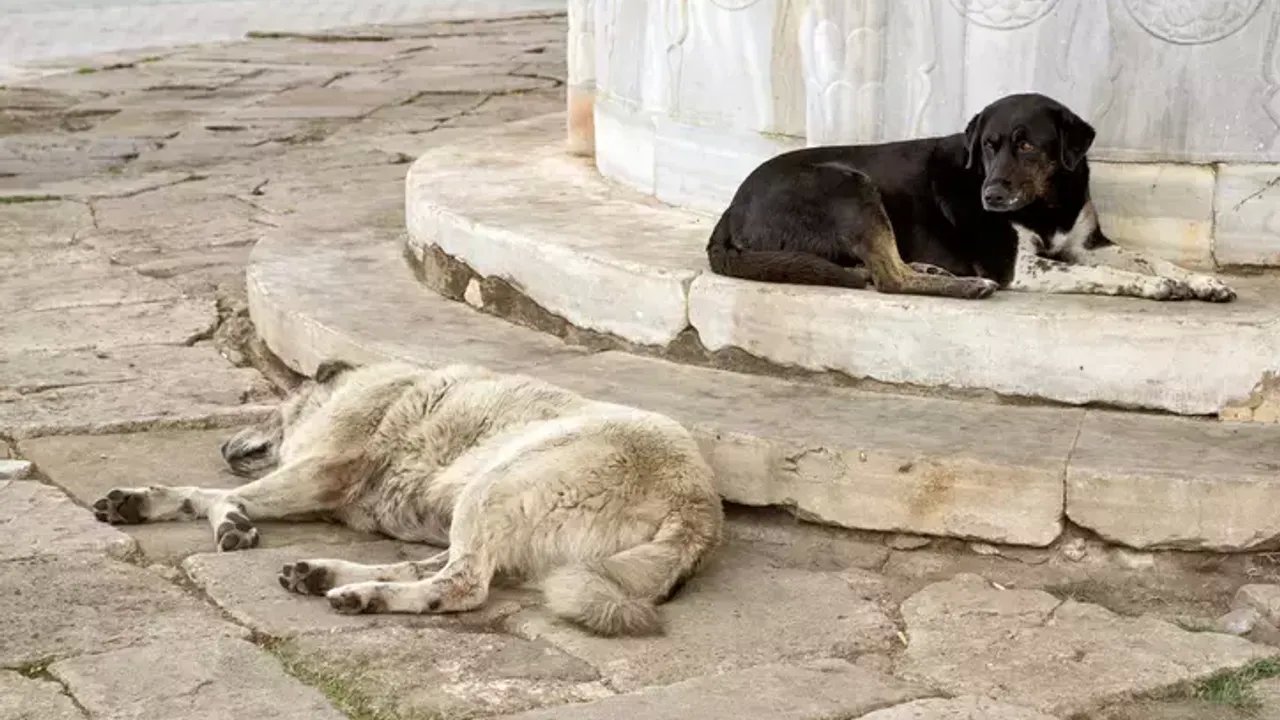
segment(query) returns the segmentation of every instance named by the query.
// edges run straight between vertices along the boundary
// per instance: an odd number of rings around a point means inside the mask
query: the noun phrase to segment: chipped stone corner
[[[1227,405],[1219,414],[1221,420],[1236,422],[1251,422],[1273,424],[1280,424],[1280,371],[1266,371],[1245,399]]]

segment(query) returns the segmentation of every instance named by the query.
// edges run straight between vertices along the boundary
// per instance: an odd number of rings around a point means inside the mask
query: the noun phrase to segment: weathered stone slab
[[[616,334],[641,344],[666,345],[688,326],[686,307],[687,285],[705,263],[703,247],[712,224],[708,218],[662,206],[651,199],[606,185],[589,162],[565,155],[563,148],[563,114],[504,127],[500,132],[459,145],[444,146],[424,154],[410,170],[406,183],[406,210],[411,246],[420,249],[433,244],[483,275],[505,279],[538,304],[579,327]]]
[[[577,356],[581,352],[540,333],[510,325],[424,291],[413,279],[394,242],[379,234],[355,233],[301,239],[282,233],[263,240],[254,250],[247,280],[250,308],[257,330],[274,352],[293,368],[310,375],[319,363],[331,357],[363,362],[396,358],[433,366],[457,362],[472,362],[500,371],[515,371],[555,359]]]
[[[143,428],[168,427],[222,427],[254,421],[268,410],[258,403],[264,396],[260,378],[253,369],[231,367],[208,343],[194,346],[138,346],[105,351],[109,358],[123,362],[129,370],[137,369],[138,379],[122,382],[108,380],[42,388],[36,393],[0,387],[0,428],[15,437],[54,434],[128,432]],[[22,377],[5,377],[7,381],[22,383]],[[18,366],[30,366],[29,362],[19,361]]]
[[[1233,606],[1237,608],[1249,608],[1257,611],[1264,618],[1273,625],[1280,625],[1280,585],[1270,584],[1249,584],[1240,587],[1233,600]]]
[[[347,717],[332,706],[319,691],[286,674],[274,658],[245,640],[224,637],[192,642],[164,642],[65,660],[50,665],[49,672],[63,683],[95,720],[131,720],[137,718],[180,720],[250,717],[278,720],[343,720]]]
[[[982,697],[967,696],[951,699],[930,699],[918,700],[878,711],[860,717],[859,720],[1055,720],[1055,718],[1030,709],[993,701]]]
[[[216,321],[216,308],[213,299],[179,299],[116,305],[53,308],[30,311],[20,310],[7,315],[0,336],[10,348],[32,350],[91,347],[104,350],[141,345],[182,345],[192,343],[200,336],[209,332]]]
[[[92,228],[92,219],[88,206],[80,202],[50,200],[38,202],[8,203],[0,208],[0,247],[6,254],[13,253],[37,251],[42,254],[56,248],[67,248],[72,244],[76,235]]]
[[[1060,600],[1044,592],[1032,590],[999,590],[977,575],[959,575],[949,581],[928,586],[902,604],[902,615],[907,627],[908,646],[897,667],[898,676],[926,683],[948,693],[979,695],[1026,706],[1046,713],[1068,716],[1096,709],[1104,704],[1162,690],[1276,655],[1277,651],[1226,635],[1188,632],[1152,617],[1124,618],[1096,605]]]
[[[1133,299],[1003,292],[977,304],[937,298],[893,296],[874,292],[756,283],[703,273],[690,285],[689,318],[705,346],[715,351],[735,347],[779,365],[814,371],[835,371],[859,378],[936,387],[986,389],[1010,395],[1037,397],[1072,403],[1096,402],[1166,410],[1182,414],[1214,414],[1246,397],[1266,372],[1280,370],[1280,328],[1271,309],[1280,303],[1280,285],[1265,278],[1229,278],[1240,297],[1233,304],[1165,303]]]
[[[0,720],[83,720],[83,716],[58,684],[47,680],[39,680],[27,678],[14,672],[0,671]]]
[[[279,586],[277,577],[283,565],[301,560],[321,558],[335,558],[364,563],[389,563],[424,559],[438,552],[439,548],[388,541],[341,546],[314,544],[247,552],[198,554],[185,559],[183,566],[190,577],[214,602],[239,622],[270,637],[284,637],[379,626],[424,627],[491,627],[504,617],[537,600],[533,594],[516,590],[496,589],[483,608],[473,612],[442,615],[371,614],[353,616],[336,613],[325,598],[290,593]]]
[[[1213,252],[1215,172],[1210,166],[1190,165],[1090,162],[1090,192],[1098,212],[1100,225],[1108,236],[1126,246],[1150,252],[1187,267],[1213,270],[1215,266]]]
[[[60,436],[22,441],[20,447],[54,483],[65,489],[82,504],[90,505],[114,487],[131,487],[155,484],[229,488],[250,481],[227,471],[219,453],[219,446],[236,429],[216,430],[168,430],[114,435]],[[166,522],[118,527],[135,541],[150,562],[175,563],[192,553],[207,553],[216,550],[208,521]],[[327,543],[342,544],[378,540],[378,536],[355,532],[336,524],[317,522],[267,522],[258,522],[262,548],[281,547],[304,543]]]
[[[310,87],[285,91],[258,103],[228,111],[225,117],[243,120],[283,119],[290,120],[338,118],[355,119],[366,115],[378,108],[396,103],[412,96],[412,91],[405,89],[348,90],[328,87],[318,88]]]
[[[1,331],[7,336],[39,328],[29,327],[17,318],[36,316],[48,323],[59,318],[56,313],[42,315],[42,311],[99,310],[113,306],[137,305],[145,309],[148,304],[182,301],[180,293],[163,282],[141,277],[125,268],[113,265],[101,254],[82,248],[71,248],[54,252],[28,250],[5,257],[2,265],[7,275],[2,297],[11,313]],[[93,340],[84,340],[79,345],[91,344]],[[53,274],[59,279],[56,283],[50,281]]]
[[[1215,203],[1215,222],[1214,254],[1217,261],[1225,265],[1280,265],[1280,215],[1275,211],[1280,204],[1280,165],[1227,164],[1217,166],[1218,179]]]
[[[675,715],[702,720],[824,720],[828,718],[861,718],[865,712],[932,694],[928,689],[857,667],[841,660],[821,660],[795,665],[767,665],[696,678],[669,685],[579,705],[536,711],[510,716],[507,720],[665,720]],[[1007,720],[999,718],[983,716],[983,720]],[[1024,720],[1010,715],[1008,720]],[[1025,720],[1040,720],[1029,715]]]
[[[1067,473],[1067,514],[1073,521],[1113,541],[1140,548],[1172,548],[1214,550],[1241,550],[1272,544],[1280,538],[1280,519],[1272,510],[1280,500],[1280,426],[1127,415],[1091,411],[1084,421]]]
[[[795,508],[802,517],[855,528],[980,538],[1004,543],[1047,545],[1061,532],[1062,473],[1082,410],[1040,409],[873,393],[693,367],[613,352],[537,367],[532,373],[593,398],[660,411],[691,427],[716,472],[719,492],[728,500],[750,505],[781,505]]]
[[[0,562],[17,559],[80,554],[104,554],[123,559],[136,550],[136,544],[131,538],[109,526],[98,522],[90,511],[77,506],[60,490],[35,482],[0,481],[0,535],[7,539],[0,545]]]
[[[541,641],[528,641],[500,634],[400,627],[386,627],[360,631],[299,637],[282,644],[277,651],[299,673],[338,683],[350,693],[364,698],[367,710],[396,717],[451,718],[489,717],[493,715],[594,700],[613,694],[599,680],[599,674],[589,665]]]
[[[5,608],[5,622],[0,624],[0,667],[16,667],[39,660],[115,650],[154,642],[171,641],[186,643],[214,637],[240,637],[245,631],[222,620],[213,609],[155,575],[134,566],[84,554],[64,558],[45,558],[0,562],[0,606]]]
[[[508,629],[526,638],[542,638],[597,667],[615,690],[628,691],[761,664],[835,656],[851,658],[862,653],[887,650],[897,642],[895,626],[882,608],[836,574],[773,567],[768,560],[737,548],[727,547],[718,552],[711,564],[689,581],[674,599],[660,608],[666,632],[660,637],[613,639],[596,637],[551,618],[541,609],[529,609],[507,620]]]

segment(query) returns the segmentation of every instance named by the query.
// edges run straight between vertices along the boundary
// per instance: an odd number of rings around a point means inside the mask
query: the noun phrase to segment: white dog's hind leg
[[[322,595],[332,588],[363,582],[409,582],[431,577],[447,564],[449,552],[445,550],[425,560],[378,565],[368,565],[336,559],[313,559],[300,561],[283,566],[278,579],[282,587],[300,594]]]
[[[409,582],[359,582],[334,588],[326,593],[332,607],[340,612],[349,614],[382,612],[399,613],[443,613],[467,611],[480,607],[486,601],[494,572],[492,567],[483,557],[475,555],[460,555],[449,561],[442,570],[429,579]]]
[[[1076,251],[1072,259],[1076,262],[1093,267],[1109,267],[1149,275],[1167,278],[1186,285],[1195,299],[1213,302],[1228,302],[1236,297],[1234,290],[1218,279],[1206,274],[1193,272],[1161,258],[1114,244]]]

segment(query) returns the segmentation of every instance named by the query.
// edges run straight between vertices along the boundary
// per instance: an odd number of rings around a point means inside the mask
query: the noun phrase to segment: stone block
[[[1151,253],[1186,267],[1212,270],[1215,266],[1213,249],[1215,173],[1209,166],[1162,163],[1147,164],[1091,162],[1091,195],[1099,216],[1100,225],[1107,235],[1123,246]]]
[[[1230,304],[1152,302],[1147,300],[1005,292],[978,303],[945,299],[888,295],[871,292],[755,283],[703,273],[690,285],[689,316],[704,345],[712,350],[737,348],[778,365],[919,386],[985,389],[1013,396],[1037,397],[1071,403],[1103,402],[1114,405],[1159,409],[1184,414],[1214,414],[1247,396],[1263,375],[1280,367],[1280,330],[1271,310],[1280,300],[1280,286],[1265,279],[1232,278],[1240,299]]]
[[[226,637],[186,642],[162,642],[60,661],[47,668],[96,720],[130,720],[143,717],[170,720],[201,720],[250,716],[275,720],[343,720],[347,717],[332,706],[319,691],[286,674],[274,657],[244,640]]]
[[[1272,625],[1280,625],[1280,585],[1270,584],[1249,584],[1241,587],[1237,592],[1233,601],[1233,606],[1238,609],[1246,608],[1255,610]]]
[[[0,671],[0,720],[83,720],[83,716],[70,697],[65,694],[61,686],[52,681],[27,678],[15,672]]]
[[[1280,164],[1227,164],[1219,165],[1215,204],[1215,221],[1214,256],[1220,265],[1273,266],[1280,265]]]
[[[1109,540],[1138,548],[1175,548],[1191,550],[1236,551],[1271,545],[1280,537],[1280,520],[1271,510],[1280,500],[1280,426],[1090,412],[1084,421],[1067,472],[1066,513],[1071,520]]]
[[[984,697],[965,696],[949,699],[923,699],[876,711],[862,717],[858,720],[1057,720],[1052,717],[1031,709],[994,701]]]
[[[34,662],[168,641],[186,643],[218,637],[242,637],[246,631],[223,620],[215,610],[156,575],[134,566],[88,554],[13,560],[0,563],[0,606],[4,606],[6,623],[0,624],[0,667],[18,667]]]
[[[612,695],[591,666],[541,641],[528,641],[500,634],[420,628],[386,627],[335,634],[308,635],[284,642],[277,651],[296,672],[326,679],[362,699],[366,708],[381,717],[463,718],[482,717],[593,700]]]
[[[0,562],[41,557],[89,554],[107,555],[123,559],[136,551],[136,544],[130,537],[96,520],[91,512],[76,505],[60,490],[35,482],[0,481],[0,527],[7,539],[0,547]]]
[[[406,184],[406,210],[411,246],[434,245],[482,275],[504,279],[547,310],[582,328],[616,334],[641,344],[666,345],[687,327],[686,287],[704,261],[702,248],[711,226],[707,219],[678,211],[607,186],[585,161],[566,156],[561,142],[547,143],[548,134],[563,127],[563,114],[518,124],[468,144],[440,147],[421,156],[410,169]]]
[[[905,601],[900,609],[907,628],[908,646],[897,666],[898,676],[928,684],[948,694],[982,696],[1063,717],[1086,713],[1123,699],[1156,693],[1274,656],[1277,651],[1232,636],[1190,632],[1151,617],[1121,617],[1099,606],[1060,599],[1039,590],[1003,590],[975,575],[959,575],[950,580],[928,586]]]
[[[699,677],[668,685],[578,705],[535,711],[508,716],[504,720],[666,720],[675,714],[700,720],[823,720],[829,718],[861,718],[865,712],[931,694],[929,690],[879,673],[863,669],[837,658],[792,664],[773,664]],[[997,716],[988,720],[1041,720],[1037,717]]]

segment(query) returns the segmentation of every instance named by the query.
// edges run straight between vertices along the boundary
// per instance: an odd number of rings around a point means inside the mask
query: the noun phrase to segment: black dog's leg
[[[711,255],[712,269],[719,274],[755,281],[842,287],[858,289],[865,288],[870,280],[870,272],[864,267],[844,267],[819,256],[805,253],[784,251],[749,251],[731,250],[718,255]]]
[[[859,216],[861,226],[850,240],[849,250],[864,262],[869,269],[877,291],[887,293],[928,295],[970,299],[980,299],[990,296],[998,287],[994,281],[975,277],[955,277],[948,274],[922,273],[902,261],[893,229],[881,203],[878,192],[863,175],[850,181],[860,184],[856,189],[861,205]]]

